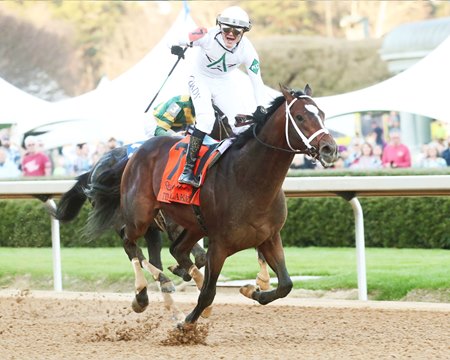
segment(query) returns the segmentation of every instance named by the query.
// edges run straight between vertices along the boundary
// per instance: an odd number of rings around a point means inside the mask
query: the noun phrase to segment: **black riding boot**
[[[178,182],[183,184],[187,184],[197,188],[200,186],[200,179],[194,175],[194,169],[198,156],[199,151],[201,147],[205,133],[197,129],[196,128],[191,136],[189,144],[187,149],[186,156],[186,163],[182,173],[179,178]]]

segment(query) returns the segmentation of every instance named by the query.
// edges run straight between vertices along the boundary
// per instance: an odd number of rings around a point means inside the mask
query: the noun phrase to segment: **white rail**
[[[317,197],[340,196],[349,202],[353,209],[355,220],[355,240],[357,256],[358,290],[358,296],[360,300],[367,300],[367,289],[363,211],[357,197],[362,196],[450,196],[450,175],[423,175],[419,176],[367,176],[363,177],[347,176],[301,177],[287,177],[284,182],[283,189],[287,197]],[[52,207],[56,206],[52,198],[62,195],[75,184],[75,180],[30,180],[28,181],[0,181],[0,198],[29,198],[36,197],[45,202],[47,206]],[[52,218],[52,238],[53,260],[54,286],[55,291],[62,291],[62,285],[59,228],[59,222]]]

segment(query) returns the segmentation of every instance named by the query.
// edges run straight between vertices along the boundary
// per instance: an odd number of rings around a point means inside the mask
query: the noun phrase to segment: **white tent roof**
[[[189,48],[186,52],[186,58],[180,61],[171,75],[167,80],[168,75],[178,58],[170,53],[170,46],[179,35],[196,27],[190,15],[182,12],[161,41],[137,64],[114,80],[104,81],[94,90],[79,96],[52,104],[51,108],[36,114],[31,118],[24,118],[19,121],[17,132],[22,134],[30,130],[49,131],[41,136],[45,145],[49,148],[66,144],[90,141],[94,139],[106,139],[112,136],[126,142],[141,140],[145,138],[144,131],[144,123],[152,120],[150,113],[144,115],[144,111],[164,82],[164,85],[151,108],[173,96],[188,93],[187,81],[193,61],[198,52],[198,48]],[[246,100],[247,108],[242,111],[248,113],[254,111],[256,105],[253,96],[253,92],[248,76],[240,71],[233,71],[237,84],[236,88]],[[267,87],[268,102],[279,93]]]
[[[448,99],[448,87],[450,83],[450,72],[448,68],[450,61],[450,35],[445,41],[426,57],[405,71],[387,80],[364,89],[339,95],[316,98],[317,103],[325,112],[328,118],[350,113],[370,111],[396,111],[413,113],[445,121],[450,123],[450,107],[447,103]]]
[[[179,34],[196,27],[189,14],[181,13],[169,31],[151,52],[132,68],[114,80],[103,82],[97,89],[76,97],[54,103],[43,101],[25,93],[0,79],[0,97],[2,101],[2,110],[0,122],[17,123],[16,135],[19,137],[26,132],[33,130],[49,132],[40,136],[48,148],[74,143],[104,140],[113,136],[128,143],[145,138],[143,124],[147,121],[154,121],[144,111],[153,97],[157,93],[176,61],[176,57],[171,55],[169,46]],[[428,56],[409,69],[392,78],[368,88],[339,95],[316,98],[317,102],[329,118],[351,113],[366,111],[401,111],[415,113],[450,122],[450,109],[447,105],[447,87],[450,82],[450,72],[446,69],[450,63],[450,36]],[[198,49],[187,49],[185,60],[181,60],[175,70],[166,82],[153,106],[175,95],[188,93],[187,80],[190,68]],[[249,113],[254,110],[255,106],[250,82],[247,75],[240,71],[233,71],[237,84],[236,88],[246,100],[248,108],[242,111]],[[277,91],[267,88],[268,100],[278,95]],[[329,123],[330,128],[340,131],[339,126],[334,127]]]
[[[25,119],[32,121],[36,113],[48,112],[52,105],[51,103],[31,95],[17,88],[0,77],[0,103],[1,101],[0,120],[0,124],[15,124]]]

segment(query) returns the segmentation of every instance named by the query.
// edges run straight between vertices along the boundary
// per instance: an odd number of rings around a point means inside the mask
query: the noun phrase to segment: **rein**
[[[230,134],[225,124],[224,119],[226,118],[224,114],[223,116],[218,119],[219,127],[219,139],[220,141],[224,139],[224,138],[228,138],[232,136],[234,134],[232,133]],[[223,137],[222,135],[224,135],[221,133],[225,133],[226,136]]]
[[[269,148],[286,152],[290,153],[305,154],[310,156],[314,158],[314,159],[318,159],[319,155],[317,148],[310,144],[316,138],[318,138],[318,143],[325,134],[329,134],[329,131],[324,126],[322,121],[316,112],[314,114],[318,119],[321,128],[313,134],[308,138],[306,137],[297,125],[294,120],[290,110],[293,104],[300,98],[311,98],[307,95],[303,95],[293,99],[289,105],[286,101],[285,104],[285,120],[286,118],[285,127],[285,136],[289,149],[274,146],[263,141],[257,136],[256,131],[256,125],[253,126],[253,135],[256,140],[261,144]],[[288,131],[289,127],[287,126],[291,123],[297,134],[307,148],[302,150],[293,148],[289,140]]]

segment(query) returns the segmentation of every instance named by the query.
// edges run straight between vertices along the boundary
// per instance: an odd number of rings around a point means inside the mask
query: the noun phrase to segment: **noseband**
[[[291,113],[291,108],[296,101],[300,98],[312,99],[308,95],[303,95],[294,98],[289,104],[285,101],[285,136],[289,149],[281,148],[268,144],[259,139],[256,134],[256,126],[253,127],[253,135],[257,141],[267,147],[278,150],[294,153],[300,153],[308,155],[315,159],[318,159],[320,155],[318,149],[311,144],[312,141],[317,138],[317,143],[319,143],[321,139],[325,134],[329,134],[329,130],[325,128],[321,118],[318,114],[317,107],[310,105],[308,110],[308,104],[304,106],[308,111],[312,112],[317,119],[321,127],[321,128],[314,133],[308,138],[296,124]],[[288,133],[289,123],[292,125],[295,131],[307,148],[303,150],[294,148],[291,144]]]

